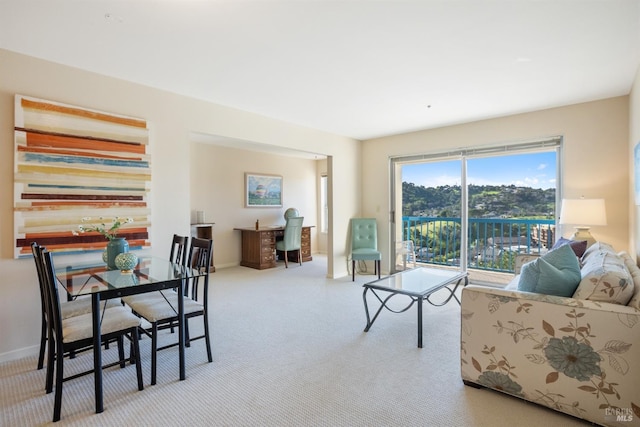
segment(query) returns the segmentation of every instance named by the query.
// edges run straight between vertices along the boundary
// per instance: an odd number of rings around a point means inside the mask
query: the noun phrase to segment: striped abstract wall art
[[[28,97],[15,95],[14,215],[15,258],[31,256],[30,243],[35,241],[54,252],[73,253],[103,250],[108,240],[98,232],[77,234],[79,224],[87,225],[105,223],[108,227],[115,218],[132,218],[133,222],[124,224],[118,235],[127,239],[131,250],[149,247],[150,210],[148,204],[151,181],[151,163],[148,151],[148,128],[147,121]]]

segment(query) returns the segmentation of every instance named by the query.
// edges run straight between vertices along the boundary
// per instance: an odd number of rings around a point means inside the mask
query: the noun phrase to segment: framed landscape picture
[[[282,176],[265,174],[249,173],[245,173],[245,207],[282,207],[282,190],[283,180]]]

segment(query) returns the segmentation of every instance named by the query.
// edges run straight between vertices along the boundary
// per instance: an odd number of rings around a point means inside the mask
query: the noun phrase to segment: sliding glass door
[[[462,241],[463,233],[461,220],[462,214],[462,190],[461,182],[462,160],[444,160],[405,164],[401,165],[402,187],[402,220],[408,224],[404,230],[402,241],[412,240],[416,254],[416,260],[432,264],[447,265],[460,265],[463,245]]]
[[[544,253],[553,243],[559,183],[561,138],[533,143],[478,149],[461,150],[455,153],[433,154],[392,159],[392,235],[395,248],[402,241],[412,240],[416,251],[416,258],[419,263],[463,270],[474,269],[500,273],[512,272],[516,253]]]

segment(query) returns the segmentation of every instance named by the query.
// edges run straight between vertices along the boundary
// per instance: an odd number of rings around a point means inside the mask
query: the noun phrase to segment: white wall
[[[332,169],[332,183],[339,183],[332,193],[334,210],[329,238],[328,275],[335,278],[346,274],[345,263],[346,251],[344,236],[347,232],[349,218],[358,214],[360,207],[353,195],[359,193],[360,178],[358,172],[360,141],[278,121],[261,116],[157,90],[143,86],[60,65],[0,49],[0,229],[0,348],[0,361],[16,358],[36,351],[39,337],[40,311],[37,281],[33,260],[13,260],[13,155],[14,95],[19,94],[146,119],[150,126],[150,147],[153,168],[150,201],[152,212],[152,253],[161,256],[169,252],[169,237],[174,233],[190,233],[190,147],[189,136],[192,132],[223,136],[304,151],[322,153],[330,156],[328,167]],[[226,179],[222,182],[211,182],[212,188],[228,185],[235,180]]]
[[[609,99],[470,123],[364,141],[362,160],[364,189],[362,203],[362,215],[378,218],[380,246],[383,251],[383,271],[389,268],[389,229],[388,215],[390,204],[388,170],[389,157],[394,156],[437,152],[455,148],[518,142],[559,135],[564,136],[562,195],[567,198],[605,198],[608,224],[604,227],[591,227],[592,234],[597,238],[611,244],[618,250],[629,250],[629,138],[629,96],[623,96]],[[572,235],[573,229],[566,229],[561,233],[567,236]]]
[[[629,134],[628,149],[629,169],[631,172],[629,175],[629,202],[630,230],[634,230],[629,235],[630,254],[635,254],[636,259],[640,259],[640,229],[637,228],[640,223],[640,206],[636,206],[635,197],[635,185],[640,185],[640,183],[636,183],[636,176],[634,173],[634,149],[636,145],[640,143],[640,68],[636,74],[635,80],[630,94],[629,111]]]
[[[284,211],[290,207],[296,207],[304,218],[304,225],[314,226],[311,230],[312,253],[317,252],[319,222],[317,218],[317,209],[318,201],[316,172],[319,161],[224,147],[210,144],[192,142],[191,147],[191,174],[190,187],[192,211],[203,210],[206,215],[206,221],[216,223],[213,227],[214,243],[214,259],[216,268],[222,268],[241,264],[241,240],[239,231],[233,231],[237,227],[252,227],[258,219],[262,226],[275,225],[284,225]],[[283,177],[283,208],[244,208],[244,172],[279,175]]]
[[[321,212],[322,208],[319,196],[321,193],[320,187],[321,183],[321,176],[327,175],[327,159],[322,159],[317,162],[316,174],[317,186],[316,190],[318,197],[318,201],[316,217],[317,218],[316,227],[317,227],[316,234],[316,239],[317,245],[316,249],[319,253],[326,254],[327,252],[327,232],[321,232]]]

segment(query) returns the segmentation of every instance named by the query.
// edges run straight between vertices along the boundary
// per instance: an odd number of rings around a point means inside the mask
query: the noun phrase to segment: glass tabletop
[[[413,269],[402,271],[366,284],[363,286],[377,289],[386,290],[409,295],[424,296],[442,287],[455,282],[467,276],[467,273],[456,271],[422,267]]]
[[[61,285],[66,288],[68,294],[74,297],[109,290],[126,288],[156,283],[169,282],[200,275],[198,270],[182,266],[161,258],[153,257],[142,257],[132,272],[125,273],[118,270],[109,270],[104,262],[68,264],[58,262],[56,266],[56,276]]]

